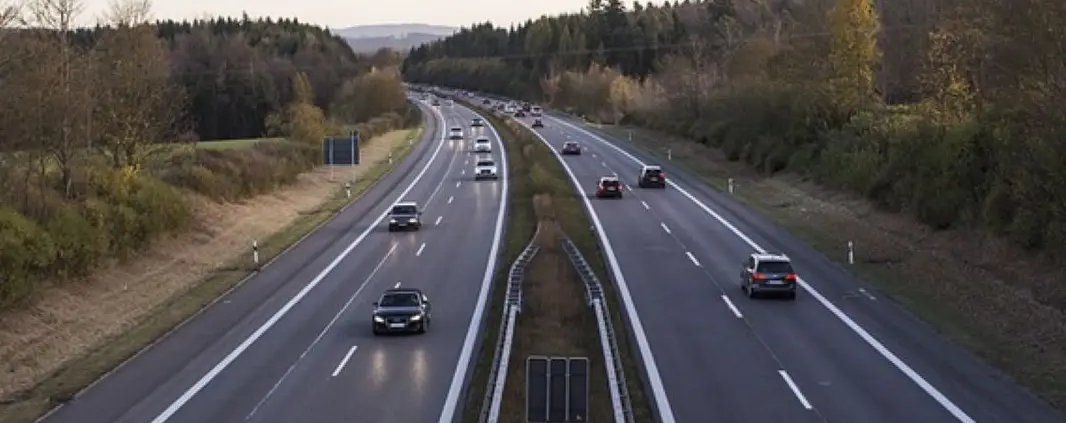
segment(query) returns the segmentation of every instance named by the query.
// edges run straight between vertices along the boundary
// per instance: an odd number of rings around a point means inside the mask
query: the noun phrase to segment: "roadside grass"
[[[288,142],[285,138],[250,138],[248,139],[214,140],[210,141],[201,141],[196,143],[196,148],[212,150],[220,150],[239,149],[250,148],[259,143]]]
[[[738,162],[729,162],[720,151],[693,141],[642,128],[605,125],[586,125],[585,129],[630,143],[666,163],[668,149],[673,151],[672,162],[720,191],[727,192],[729,177],[734,179],[735,192],[732,198],[749,206],[846,268],[860,279],[870,283],[906,309],[931,325],[950,340],[963,346],[1025,385],[1060,410],[1066,411],[1066,312],[1035,302],[1022,282],[1026,276],[1015,271],[1022,268],[1031,275],[1034,269],[1043,267],[1028,255],[987,234],[971,230],[935,232],[905,216],[877,211],[868,201],[817,186],[796,175],[785,174],[768,178]],[[856,263],[847,265],[846,245],[849,240],[856,243]]]
[[[129,330],[100,343],[83,355],[66,363],[31,389],[16,395],[8,401],[0,404],[0,423],[15,423],[32,422],[54,407],[71,399],[80,391],[196,313],[245,281],[255,270],[248,252],[220,267],[184,292],[174,296],[157,306]],[[395,168],[412,149],[415,143],[401,143],[393,149],[393,164],[384,159],[371,164],[368,171],[351,184],[352,197],[348,198],[344,188],[340,188],[332,197],[313,210],[303,215],[259,244],[261,261],[267,263],[282,253],[310,232],[322,225],[343,207],[356,199],[379,179]],[[423,130],[419,128],[408,130],[407,140],[416,140]]]
[[[464,412],[464,422],[476,422],[480,411],[501,318],[507,270],[530,240],[537,220],[548,220],[550,226],[567,234],[583,254],[603,283],[610,309],[621,310],[616,294],[607,273],[597,240],[579,194],[575,192],[554,154],[527,129],[477,105],[460,100],[459,103],[478,111],[495,127],[506,144],[511,188],[511,215],[509,227],[521,224],[526,225],[520,236],[508,234],[509,249],[506,262],[494,285],[493,303],[485,325],[489,329],[476,365]],[[593,343],[591,352],[579,354],[589,356],[591,368],[589,392],[590,406],[605,404],[607,410],[591,411],[590,415],[611,419],[611,406],[594,315],[583,301],[584,289],[565,253],[561,253],[562,263],[571,273],[558,273],[565,278],[555,285],[532,289],[525,294],[528,306],[519,317],[519,325],[512,354],[512,365],[505,390],[504,414],[520,419],[524,414],[524,351],[531,349],[559,348],[577,351],[587,350],[584,341]],[[543,298],[552,307],[573,306],[565,301],[556,301],[560,296],[571,295],[579,305],[581,314],[590,319],[591,325],[583,327],[557,326],[555,331],[532,331],[527,328],[551,323],[525,320],[533,308],[531,293],[555,293]],[[629,335],[617,338],[624,365],[636,421],[653,421],[652,415],[638,375],[642,374],[631,352]],[[543,246],[538,256],[545,255],[551,267],[551,252],[560,249],[556,241],[553,245]],[[615,328],[625,328],[621,316],[614,313],[611,317]],[[558,337],[560,344],[547,345],[552,336]],[[528,282],[535,269],[532,262],[526,277]],[[528,352],[528,354],[550,353],[552,351]],[[577,294],[562,293],[570,288]],[[519,344],[530,347],[520,351]]]

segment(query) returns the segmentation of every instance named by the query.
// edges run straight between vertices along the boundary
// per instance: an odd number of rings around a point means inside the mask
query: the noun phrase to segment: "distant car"
[[[534,119],[534,120],[531,126],[533,127],[531,128],[542,128],[545,126],[540,118],[536,118],[538,119]]]
[[[638,186],[641,188],[647,188],[652,187],[665,188],[667,184],[665,172],[664,173],[659,165],[645,165],[641,167],[638,177]]]
[[[484,123],[482,119],[480,118],[473,118],[470,126],[475,128],[480,127],[484,127]]]
[[[480,137],[475,140],[474,148],[475,152],[482,153],[489,153],[492,151],[491,144],[490,140],[486,137]]]
[[[793,301],[796,297],[796,290],[798,277],[792,265],[789,257],[780,253],[752,253],[743,261],[740,275],[742,288],[750,298],[755,298],[761,293],[778,294],[783,294]]]
[[[478,158],[475,167],[475,180],[487,179],[491,179],[493,180],[498,179],[498,170],[493,158],[489,156],[490,157],[482,157]]]
[[[542,108],[538,106],[534,106],[531,111],[531,115],[534,117],[541,117],[543,112],[542,113]]]
[[[422,213],[417,203],[412,201],[402,201],[394,204],[390,210],[389,215],[389,224],[388,228],[390,232],[401,230],[419,230],[422,225],[421,219]]]
[[[514,117],[517,118],[522,118],[526,117],[526,112],[520,109],[514,112]]]
[[[580,145],[576,142],[572,141],[568,141],[563,144],[561,151],[561,155],[581,155],[581,149]]]
[[[432,106],[440,106],[440,104],[439,100],[435,99],[433,99],[432,102]]]
[[[486,98],[487,99],[483,99],[482,104],[485,105],[490,105],[491,103],[491,101],[490,100]]]
[[[508,114],[512,114],[515,113],[516,109],[515,108],[513,105],[506,105],[504,108],[504,112]]]
[[[596,196],[600,198],[623,198],[623,185],[617,177],[613,176],[605,176],[600,178],[597,184]]]
[[[461,140],[464,138],[463,135],[463,131],[461,127],[451,127],[450,130],[449,135],[449,139],[454,140]]]
[[[522,111],[527,112],[531,112],[532,108],[532,105],[529,103],[523,103],[521,109]]]
[[[377,302],[373,303],[374,309],[372,316],[372,330],[375,335],[386,333],[425,333],[429,328],[431,321],[431,305],[429,299],[421,290],[412,288],[396,288],[386,290]]]

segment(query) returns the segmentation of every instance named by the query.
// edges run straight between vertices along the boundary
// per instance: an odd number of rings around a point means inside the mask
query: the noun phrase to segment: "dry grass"
[[[714,186],[723,189],[729,176],[736,180],[737,199],[756,208],[833,259],[844,261],[847,241],[855,241],[858,264],[851,269],[859,276],[871,282],[954,340],[968,347],[989,362],[1003,369],[1060,409],[1066,410],[1066,313],[1060,308],[1042,302],[1034,292],[1047,292],[1043,284],[1056,282],[1053,278],[1033,277],[1044,274],[1057,274],[1061,265],[1045,258],[1032,255],[986,233],[974,230],[933,231],[906,216],[878,211],[865,200],[819,187],[793,175],[769,178],[762,177],[742,164],[727,161],[719,151],[694,142],[640,129],[603,126],[600,131],[622,140],[628,139],[630,130],[635,144],[665,160],[665,149],[672,149],[675,162],[703,177]]]
[[[553,220],[542,220],[542,227],[537,243],[541,249],[527,268],[523,288],[524,306],[518,318],[508,374],[501,410],[500,423],[525,423],[526,358],[532,355],[588,357],[590,362],[589,377],[589,410],[587,422],[606,422],[612,419],[611,399],[608,391],[603,357],[599,342],[595,316],[585,302],[583,284],[560,245],[561,231]],[[542,197],[535,204],[548,200],[545,211],[550,209],[550,198]]]
[[[235,266],[226,264],[246,260],[252,240],[265,240],[335,198],[346,180],[374,179],[384,172],[381,167],[390,152],[406,151],[408,129],[389,133],[368,143],[363,151],[364,164],[350,169],[337,170],[332,178],[329,169],[321,168],[300,176],[297,183],[272,194],[259,196],[237,204],[220,204],[190,194],[189,199],[195,211],[196,223],[190,231],[159,242],[141,256],[123,263],[113,263],[99,270],[84,282],[47,291],[33,306],[0,314],[0,362],[4,363],[0,375],[0,398],[8,398],[30,388],[52,375],[70,360],[81,356],[94,347],[139,325],[149,313],[176,295],[187,291],[220,269],[224,272],[235,273]],[[136,341],[143,346],[155,338],[147,338]],[[0,406],[0,422],[5,420],[4,406]],[[285,247],[270,245],[271,249],[279,251]],[[307,230],[316,225],[297,225]],[[184,316],[173,316],[175,324]],[[111,357],[110,361],[120,361],[122,357]],[[237,269],[243,275],[247,269]]]

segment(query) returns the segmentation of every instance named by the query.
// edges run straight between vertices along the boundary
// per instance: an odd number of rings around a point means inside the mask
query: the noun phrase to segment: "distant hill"
[[[400,51],[405,51],[422,44],[440,39],[457,32],[459,28],[439,25],[417,24],[383,24],[379,25],[363,25],[333,30],[332,32],[345,38],[355,52],[372,52],[384,47]]]

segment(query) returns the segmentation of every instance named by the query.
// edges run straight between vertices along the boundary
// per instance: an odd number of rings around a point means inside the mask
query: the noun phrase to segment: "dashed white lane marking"
[[[454,198],[454,196],[450,196],[447,202],[449,204],[451,204],[453,202]]]
[[[698,267],[702,267],[700,263],[691,252],[687,251],[686,252],[687,257],[690,259],[691,263],[692,262]]]
[[[812,410],[813,408],[798,387],[793,381],[789,375],[785,370],[779,370],[778,372],[795,395],[799,400],[805,409]]]
[[[672,234],[672,233],[669,227],[664,223],[660,223],[661,226],[664,231],[668,234]]]
[[[743,316],[740,312],[738,308],[734,305],[727,295],[722,295],[721,297],[728,307],[734,314],[737,318],[743,318]]]
[[[456,187],[457,188],[461,186],[462,181],[458,181],[460,182],[457,182]]]
[[[416,252],[416,256],[420,256],[425,248],[427,243],[423,242]]]
[[[439,216],[436,220],[435,222],[435,226],[439,225],[441,223],[443,216]]]
[[[641,203],[646,210],[650,210],[650,208],[648,204],[646,202],[642,201],[641,202]]]
[[[400,287],[402,283],[403,282],[399,281],[394,285],[394,289]]]
[[[338,376],[350,359],[357,349],[357,345],[353,345],[349,350],[342,360],[338,365],[330,377],[334,377]]]

